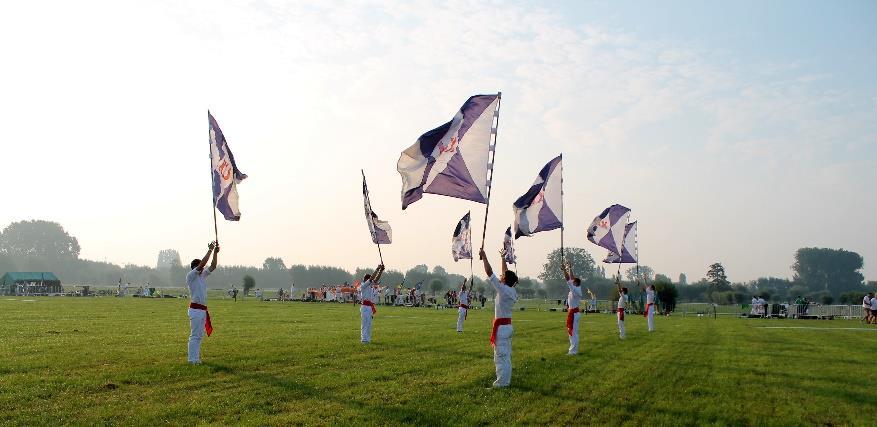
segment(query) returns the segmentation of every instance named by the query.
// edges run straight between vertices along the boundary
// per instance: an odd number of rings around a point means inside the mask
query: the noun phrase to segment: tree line
[[[645,283],[654,283],[660,299],[668,303],[683,302],[710,302],[726,304],[746,303],[755,294],[773,302],[786,302],[800,296],[822,303],[847,303],[859,301],[863,292],[877,288],[877,282],[865,282],[861,271],[864,261],[859,254],[841,249],[802,248],[795,252],[792,279],[768,277],[746,282],[731,283],[722,264],[718,262],[708,266],[702,279],[689,284],[684,273],[675,281],[646,265],[630,266],[620,270],[617,265],[599,266],[584,248],[564,248],[549,252],[538,278],[522,277],[518,285],[518,293],[523,298],[564,299],[567,291],[562,272],[562,256],[569,260],[575,273],[582,279],[582,285],[600,299],[617,299],[616,279],[629,288],[632,296],[636,299]],[[11,271],[52,271],[66,284],[106,286],[121,282],[139,286],[149,283],[153,287],[183,287],[188,266],[183,264],[176,249],[166,249],[159,252],[155,266],[124,265],[81,259],[78,240],[65,231],[59,223],[31,219],[10,224],[0,234],[0,273]],[[294,283],[298,291],[311,287],[352,283],[371,271],[371,267],[360,267],[352,272],[335,266],[305,265],[297,264],[287,265],[280,257],[268,257],[261,266],[224,265],[213,273],[210,285],[215,288],[243,287],[243,277],[250,276],[258,288],[287,288]],[[420,283],[422,291],[440,294],[458,287],[466,277],[448,272],[444,267],[421,264],[404,271],[390,269],[384,272],[384,285],[412,287]],[[480,273],[474,276],[475,290],[490,295],[492,290]]]

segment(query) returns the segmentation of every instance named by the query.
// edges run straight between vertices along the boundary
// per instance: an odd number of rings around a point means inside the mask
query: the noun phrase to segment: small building
[[[34,295],[41,294],[62,293],[63,289],[60,280],[51,272],[7,272],[0,279],[0,295]]]

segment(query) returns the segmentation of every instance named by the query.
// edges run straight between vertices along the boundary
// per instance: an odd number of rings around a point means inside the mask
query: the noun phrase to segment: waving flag
[[[543,167],[534,183],[528,191],[514,202],[515,230],[515,238],[522,236],[529,236],[538,232],[552,230],[562,227],[563,210],[562,189],[562,155],[552,160]]]
[[[402,197],[402,209],[421,199],[424,193],[437,194],[469,200],[486,204],[490,183],[487,176],[492,167],[490,163],[490,152],[494,151],[496,145],[491,145],[491,135],[495,134],[494,119],[498,116],[499,94],[473,96],[468,99],[452,120],[420,136],[415,144],[402,152],[397,164],[397,169],[403,180]]]
[[[452,240],[452,254],[455,262],[461,259],[472,259],[471,233],[470,222],[470,213],[467,213],[458,223],[455,229]]]
[[[625,228],[629,220],[630,210],[622,205],[615,204],[605,209],[599,216],[597,216],[594,220],[588,230],[587,237],[589,241],[607,249],[615,255],[621,256],[623,245],[623,240]]]
[[[236,185],[247,177],[237,167],[232,153],[222,132],[212,114],[208,110],[209,134],[210,150],[212,169],[214,205],[223,215],[226,220],[238,221],[241,216],[238,204],[239,200]]]
[[[516,264],[516,256],[514,252],[514,248],[513,243],[514,239],[512,237],[511,227],[508,227],[505,233],[504,238],[503,244],[504,254],[504,258],[507,264]]]
[[[388,222],[386,221],[379,220],[378,215],[371,209],[370,200],[364,173],[363,174],[363,189],[365,216],[373,243],[378,244],[390,244],[392,240],[392,230]]]
[[[637,232],[637,222],[632,222],[625,227],[625,231],[623,243],[622,251],[620,256],[612,252],[609,253],[603,263],[638,263]]]

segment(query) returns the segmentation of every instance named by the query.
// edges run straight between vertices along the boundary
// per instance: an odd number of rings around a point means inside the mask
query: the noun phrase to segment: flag
[[[212,114],[208,110],[210,153],[211,157],[214,205],[223,215],[226,220],[237,221],[242,217],[238,204],[239,199],[236,187],[238,183],[247,178],[237,167],[232,153],[222,132]]]
[[[488,173],[493,167],[489,162],[490,152],[495,149],[495,145],[491,145],[491,135],[495,134],[494,120],[498,115],[499,94],[471,96],[464,104],[451,121],[421,135],[413,145],[401,153],[396,167],[403,180],[402,197],[402,209],[421,199],[424,193],[444,195],[486,204],[489,186]]]
[[[363,175],[363,189],[365,216],[373,243],[378,244],[390,244],[392,240],[392,230],[388,222],[380,220],[375,212],[371,208],[367,186],[364,174]]]
[[[452,239],[452,254],[455,262],[461,259],[472,259],[471,233],[470,222],[470,213],[467,213],[459,222],[456,227]]]
[[[507,229],[504,236],[503,246],[504,252],[504,258],[507,264],[516,264],[516,256],[514,252],[512,233],[512,229],[510,225]]]
[[[625,230],[622,251],[620,256],[612,252],[609,253],[603,263],[638,263],[637,232],[637,223],[636,221],[626,225]]]
[[[538,232],[556,229],[563,226],[562,175],[562,155],[552,160],[543,167],[534,183],[526,193],[515,201],[513,206],[515,221],[514,226],[516,239],[521,236],[529,236]]]
[[[614,204],[606,209],[598,216],[594,220],[588,230],[587,237],[589,241],[607,249],[620,257],[623,245],[624,230],[629,219],[630,209],[618,204]]]

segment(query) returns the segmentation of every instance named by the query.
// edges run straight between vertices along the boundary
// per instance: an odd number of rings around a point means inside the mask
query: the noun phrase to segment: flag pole
[[[218,246],[218,229],[216,211],[216,192],[212,189],[213,193],[212,198],[212,207],[214,223],[215,242]],[[212,150],[211,148],[210,156],[211,162],[210,174],[211,188],[213,185],[213,159]],[[210,123],[209,119],[210,117],[210,113],[208,109],[208,135],[210,135]]]
[[[490,199],[493,182],[493,175],[495,164],[495,157],[498,131],[499,117],[499,113],[501,105],[501,92],[498,92],[497,97],[498,102],[497,107],[494,113],[496,119],[493,134],[494,139],[491,151],[492,153],[490,165],[490,175],[488,179],[489,186],[488,187],[487,201],[485,211],[484,228],[483,226],[482,242],[481,249],[483,252],[485,243],[487,223],[489,212]]]
[[[364,174],[364,169],[360,169],[362,174],[365,187],[365,197],[367,205],[369,210],[369,215],[373,211],[370,203],[370,197],[367,188],[366,178]],[[376,243],[379,254],[380,264],[383,265],[384,263],[382,258],[382,254],[380,246],[380,243]],[[372,235],[373,241],[376,240],[374,237],[373,225],[370,229],[370,234]],[[371,218],[367,218],[368,221],[371,221]]]
[[[565,226],[563,220],[563,215],[562,213],[561,223],[561,249],[562,265],[565,261],[564,243],[564,232]],[[563,187],[563,172],[562,153],[560,154],[561,160],[561,206],[561,210],[563,213],[563,198],[564,194]]]

